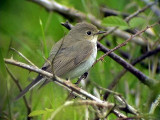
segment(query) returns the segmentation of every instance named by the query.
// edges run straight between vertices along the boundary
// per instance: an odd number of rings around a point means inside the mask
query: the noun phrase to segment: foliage
[[[27,62],[10,49],[11,46],[25,55],[25,56],[39,67],[41,67],[49,53],[49,51],[54,44],[66,34],[69,31],[61,25],[61,22],[65,22],[67,19],[63,16],[55,12],[49,12],[42,7],[32,2],[26,0],[24,1],[16,0],[12,1],[8,0],[3,0],[0,5],[0,14],[1,18],[0,23],[0,92],[0,119],[27,119],[28,114],[23,99],[14,102],[14,98],[18,95],[19,91],[16,85],[5,69],[5,66],[3,58],[9,58],[13,57],[13,59],[24,62]],[[103,25],[108,27],[113,27],[117,26],[124,30],[128,29],[133,30],[140,30],[158,20],[158,15],[157,17],[149,7],[147,11],[141,13],[138,17],[132,18],[128,24],[121,15],[104,17],[102,12],[99,11],[102,6],[119,11],[121,13],[133,14],[137,10],[142,8],[146,5],[144,2],[137,0],[134,1],[130,0],[67,0],[57,0],[57,2],[67,6],[81,11],[87,15],[92,14],[101,20]],[[31,105],[32,112],[28,115],[36,119],[48,119],[54,111],[56,111],[65,102],[68,95],[68,91],[54,83],[51,83],[40,89],[37,89],[38,87],[26,94],[27,99]],[[114,90],[122,95],[129,104],[145,115],[148,114],[151,105],[158,95],[160,91],[157,88],[154,92],[142,83],[132,74],[128,72],[122,77]],[[85,89],[90,93],[94,94],[95,90],[95,85],[91,81],[104,88],[107,88],[119,72],[124,68],[108,56],[104,58],[104,62],[97,63],[91,70],[88,78],[91,82]],[[86,108],[90,111],[89,113],[90,119],[95,119],[95,115],[94,109],[88,106],[70,106],[64,108],[56,115],[55,119],[59,120],[59,119],[82,120],[85,118]],[[159,54],[155,55],[155,56],[148,58],[141,63],[136,65],[137,70],[138,69],[146,75],[158,81],[160,80],[160,75],[158,69],[160,65],[159,60],[160,62]],[[128,62],[138,57],[146,52],[146,47],[138,45],[132,42],[130,42],[125,46],[114,52],[122,57],[122,51],[129,55],[129,59],[125,58]],[[21,68],[10,65],[7,65],[19,82],[23,88],[29,84],[31,80],[35,78],[37,74],[28,71]],[[123,39],[110,34],[100,42],[110,49],[125,41]],[[152,34],[143,34],[143,38],[154,44],[153,48],[147,48],[153,50],[159,41],[159,27],[151,28]],[[152,117],[158,120],[160,111],[160,107],[158,105]],[[115,103],[114,95],[111,93],[107,101]],[[107,118],[110,120],[117,118],[113,115],[111,115]],[[105,92],[96,88],[99,92],[99,95],[103,95]],[[105,53],[99,51],[97,58],[98,58]],[[71,24],[75,24],[78,22],[71,19]],[[110,45],[107,46],[108,41]]]

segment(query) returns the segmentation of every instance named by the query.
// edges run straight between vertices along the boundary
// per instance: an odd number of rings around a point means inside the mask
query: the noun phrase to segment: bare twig
[[[17,86],[20,92],[21,90],[22,92],[22,88],[18,80],[17,78],[16,80],[16,78],[8,68],[6,64],[6,69],[13,80],[14,82]],[[31,109],[31,108],[25,96],[23,96],[23,100],[27,109],[27,118],[29,120],[32,118],[30,117],[28,117],[29,113],[30,115]]]
[[[53,112],[51,116],[48,120],[53,120],[58,113],[64,108],[68,106],[76,106],[79,105],[77,106],[82,105],[88,105],[102,107],[107,108],[111,108],[115,105],[111,104],[113,105],[106,104],[102,104],[95,101],[87,100],[80,100],[78,101],[67,101],[55,111]],[[126,118],[125,115],[124,118]]]
[[[152,114],[153,114],[156,108],[160,103],[160,94],[157,99],[152,103],[149,113]]]
[[[160,17],[160,7],[159,9],[158,5],[157,3],[157,6],[152,6],[151,9],[156,16]],[[141,0],[144,1],[147,5],[150,4],[150,0]],[[154,0],[157,1],[158,2],[158,0]]]
[[[54,1],[44,0],[28,0],[34,2],[35,2],[35,3],[40,5],[46,9],[46,10],[50,11],[54,11],[60,14],[65,17],[72,18],[73,18],[80,21],[86,20],[90,20],[92,24],[96,25],[98,28],[102,28],[106,30],[107,31],[111,29],[112,28],[108,28],[101,25],[101,21],[94,16],[90,14],[87,14],[87,15],[73,8],[72,9],[63,5],[60,4]],[[117,29],[117,30],[113,32],[114,35],[119,37],[123,39],[128,39],[130,36],[130,34],[121,30]],[[132,41],[140,45],[144,46],[148,45],[147,44],[144,40],[139,37],[136,37],[132,39]]]
[[[127,17],[131,14],[126,13],[122,13],[118,11],[104,7],[101,7],[100,10],[103,14],[104,13],[105,18],[107,16],[112,16],[110,15],[115,16],[120,16]]]
[[[107,55],[110,57],[121,65],[126,69],[129,71],[138,78],[141,82],[150,87],[153,87],[155,84],[154,80],[153,80],[149,78],[144,74],[140,71],[132,66],[132,65],[127,62],[122,58],[114,53],[111,52],[111,53]],[[97,46],[102,52],[107,53],[110,51],[110,50],[103,45],[101,43],[97,42]],[[67,22],[62,26],[65,26],[67,28],[66,26],[69,26],[69,31],[71,29],[72,29],[73,26],[68,22]]]
[[[20,52],[18,51],[14,48],[9,48],[14,51],[19,55],[31,65],[37,68],[39,68],[27,58]]]
[[[117,96],[122,95],[120,93],[112,91],[112,90],[104,88],[96,84],[95,82],[91,81],[91,83],[99,89],[104,91],[107,92],[112,93],[110,94],[119,95]]]
[[[129,71],[135,76],[144,84],[151,88],[152,86],[153,88],[156,84],[156,82],[152,79],[148,77],[140,71],[134,67],[122,58],[117,55],[114,53],[110,53],[108,56],[110,57],[121,65],[126,69]],[[100,43],[98,41],[97,45],[99,49],[105,53],[109,52],[110,50]]]
[[[130,63],[133,65],[133,66],[137,64],[138,63],[139,63],[145,59],[160,52],[160,47],[159,45],[156,49],[149,51],[137,58]],[[108,87],[108,89],[112,90],[117,84],[121,78],[127,71],[125,68],[124,70],[123,70],[114,78],[112,82]],[[108,92],[106,92],[104,96],[105,101],[108,97],[110,93]]]
[[[53,77],[53,74],[50,73],[45,71],[38,68],[36,68],[33,66],[28,65],[24,63],[16,61],[12,59],[4,59],[5,63],[10,64],[21,67],[28,70],[36,72],[45,76],[51,79],[52,78],[54,82],[55,82],[61,86],[65,87],[66,89],[70,91],[74,91],[73,94],[75,94],[77,96],[81,97],[83,100],[85,96],[86,97],[91,100],[93,100],[99,103],[104,104],[112,105],[112,103],[107,102],[103,101],[87,92],[71,83],[72,82],[66,81],[56,76]],[[126,116],[124,115],[115,109],[114,111],[116,114],[117,116],[117,114],[122,117]]]
[[[150,3],[143,8],[135,12],[129,16],[124,19],[126,20],[124,21],[129,22],[129,20],[133,18],[134,17],[135,17],[146,10],[147,9],[151,7],[157,3],[157,1]]]
[[[96,61],[94,64],[95,64],[101,60],[103,60],[105,56],[106,56],[117,49],[118,49],[123,46],[124,46],[131,40],[135,37],[143,33],[148,29],[153,27],[158,24],[160,23],[155,23],[155,24],[148,26],[144,29],[140,31],[133,35],[131,35],[131,37],[126,40],[126,41],[121,44],[120,44],[114,48],[112,49],[108,52],[102,56],[97,60]]]
[[[126,23],[127,22],[134,17],[135,17],[146,10],[158,2],[153,2],[147,5],[143,8],[139,10],[125,18]],[[118,26],[116,27],[114,27],[110,29],[99,38],[98,41],[102,40],[102,39],[113,32],[119,28]]]

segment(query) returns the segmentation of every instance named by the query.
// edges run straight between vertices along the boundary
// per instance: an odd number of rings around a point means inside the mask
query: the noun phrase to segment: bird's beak
[[[94,34],[96,35],[106,33],[106,31],[100,31],[96,33]]]

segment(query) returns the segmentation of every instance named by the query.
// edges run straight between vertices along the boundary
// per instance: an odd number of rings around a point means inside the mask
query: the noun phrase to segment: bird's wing
[[[85,62],[88,57],[92,54],[93,50],[93,48],[92,43],[91,43],[87,41],[78,41],[76,42],[70,46],[68,46],[65,48],[60,49],[58,53],[55,57],[53,63],[54,66],[53,66],[55,74],[58,76],[62,76],[66,74],[66,72],[68,72],[75,68],[82,63]],[[51,72],[52,71],[51,66],[45,71]]]
[[[14,99],[17,100],[23,96],[30,90],[32,89],[41,82],[45,80],[46,82],[47,80],[47,79],[43,77],[43,76],[39,74],[36,78],[37,79],[33,80],[22,92],[21,90],[20,94]],[[50,54],[50,56],[47,61],[43,66],[42,69],[46,71],[50,65],[50,64],[52,60],[55,56],[58,50],[59,50],[62,43],[62,40],[58,41],[52,49],[52,50]]]

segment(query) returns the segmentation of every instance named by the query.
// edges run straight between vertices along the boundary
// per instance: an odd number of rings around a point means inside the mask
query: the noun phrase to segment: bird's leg
[[[88,72],[85,72],[77,81],[75,84],[77,87],[81,81],[81,80],[85,80],[87,78],[88,74]],[[69,100],[74,99],[78,96],[73,95],[73,91],[71,91],[68,96],[66,100]]]
[[[80,80],[85,80],[87,78],[88,74],[88,72],[85,72],[78,80],[75,84],[76,85],[80,85],[78,84],[82,81]]]

